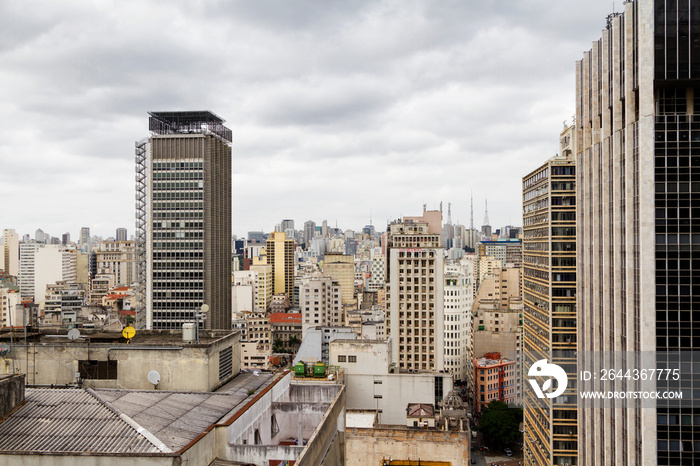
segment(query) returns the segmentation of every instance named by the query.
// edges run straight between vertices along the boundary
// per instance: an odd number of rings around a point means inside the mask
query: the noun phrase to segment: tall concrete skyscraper
[[[637,355],[653,354],[657,368],[677,368],[678,351],[689,352],[700,347],[700,1],[637,0],[624,2],[624,13],[610,18],[602,36],[576,65],[577,279],[579,359],[582,352],[623,351]],[[579,464],[643,465],[700,464],[700,405],[696,394],[698,381],[690,365],[681,367],[681,376],[691,378],[681,407],[672,407],[668,400],[654,400],[651,407],[630,400],[624,408],[604,409],[591,407],[591,400],[579,401]],[[671,382],[664,377],[648,383],[638,380],[634,389],[665,391]]]
[[[204,318],[203,327],[213,329],[231,329],[231,153],[232,133],[221,118],[208,111],[186,111],[182,112],[150,112],[149,125],[151,137],[136,143],[137,207],[137,325],[157,329],[181,329],[183,323],[195,321],[195,315],[204,303],[209,306],[209,312]]]
[[[570,379],[575,380],[577,376],[576,365],[576,224],[575,159],[572,147],[574,128],[569,126],[560,136],[560,156],[552,158],[523,178],[523,367],[525,374],[536,361],[544,359],[565,368]],[[577,465],[577,404],[576,387],[572,382],[558,399],[538,398],[532,390],[524,390],[523,397],[525,430],[524,447],[526,464],[541,466],[566,464]]]
[[[3,229],[3,241],[1,245],[3,251],[0,255],[3,259],[2,263],[0,266],[9,275],[17,277],[19,274],[19,236],[14,229]]]
[[[312,240],[315,235],[315,231],[316,223],[311,220],[309,220],[304,223],[304,232],[303,239],[304,247],[307,248],[310,246]]]
[[[439,371],[444,369],[444,250],[441,246],[439,224],[435,233],[431,233],[428,222],[409,220],[405,218],[403,222],[394,222],[389,226],[387,247],[389,258],[389,285],[388,289],[389,301],[386,328],[387,335],[391,340],[391,349],[392,361],[400,371]]]

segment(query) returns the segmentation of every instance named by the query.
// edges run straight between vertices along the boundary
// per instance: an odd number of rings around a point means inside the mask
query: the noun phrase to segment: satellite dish
[[[0,357],[3,357],[10,352],[10,348],[8,345],[4,344],[0,344]]]
[[[254,370],[254,373],[253,371],[254,376],[258,376],[260,375],[260,371],[258,370]]]
[[[200,308],[202,313],[207,313],[209,310],[210,309],[208,304],[202,304],[201,308]]]
[[[155,370],[151,370],[148,374],[148,381],[156,387],[159,383],[161,379],[159,372]]]
[[[68,332],[67,337],[69,340],[74,341],[81,337],[79,330],[74,328],[75,329],[72,329]]]
[[[134,336],[136,332],[135,328],[131,326],[126,326],[122,331],[122,335],[125,339],[129,340],[134,337]]]

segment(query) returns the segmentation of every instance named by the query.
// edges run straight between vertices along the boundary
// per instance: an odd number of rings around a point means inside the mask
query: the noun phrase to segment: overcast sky
[[[90,226],[94,235],[113,236],[117,226],[134,233],[134,141],[148,136],[147,111],[208,109],[220,115],[233,132],[233,233],[243,237],[249,229],[270,231],[284,218],[294,219],[299,230],[308,219],[357,231],[370,220],[382,230],[389,219],[420,214],[424,203],[431,209],[452,202],[452,220],[469,226],[469,196],[474,193],[474,225],[481,226],[487,197],[491,226],[521,225],[521,178],[557,152],[559,132],[574,113],[574,66],[605,26],[605,18],[614,8],[612,1],[515,0],[407,1],[144,1],[26,0],[0,1],[0,227],[33,234],[38,227],[56,236],[69,231],[75,241],[81,226]]]

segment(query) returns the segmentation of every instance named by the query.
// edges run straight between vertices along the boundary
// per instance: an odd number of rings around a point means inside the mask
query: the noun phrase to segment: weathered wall
[[[4,376],[0,377],[0,421],[16,407],[22,404],[24,401],[25,375],[16,375],[14,376]]]
[[[19,465],[26,466],[132,466],[136,465],[141,466],[178,466],[182,464],[179,457],[167,456],[116,456],[76,455],[72,454],[58,455],[37,454],[11,455],[0,454],[0,466],[15,466]]]
[[[374,464],[381,464],[381,459],[390,458],[397,460],[448,461],[454,466],[469,465],[469,441],[468,434],[463,432],[449,432],[401,428],[391,429],[366,429],[348,428],[345,433],[345,457],[347,466]]]
[[[322,464],[324,459],[328,453],[334,451],[333,444],[337,441],[342,441],[342,436],[336,435],[340,429],[344,429],[345,403],[345,387],[341,386],[334,399],[331,408],[325,415],[313,434],[309,440],[306,448],[296,463],[297,466],[316,466]],[[342,461],[336,464],[343,464]]]

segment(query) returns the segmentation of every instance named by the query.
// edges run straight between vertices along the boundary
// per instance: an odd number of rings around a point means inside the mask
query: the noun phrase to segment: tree
[[[284,345],[283,341],[279,338],[276,338],[273,343],[273,352],[275,353],[279,353],[284,352]]]
[[[289,343],[292,347],[296,346],[300,344],[300,340],[299,339],[296,335],[292,335],[289,339]]]
[[[478,431],[482,432],[485,441],[489,446],[499,450],[509,444],[514,443],[520,439],[521,434],[519,430],[520,424],[523,420],[523,412],[522,408],[511,407],[507,404],[500,401],[494,400],[487,405],[483,410],[478,422],[479,422]]]

